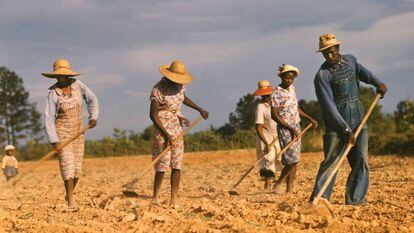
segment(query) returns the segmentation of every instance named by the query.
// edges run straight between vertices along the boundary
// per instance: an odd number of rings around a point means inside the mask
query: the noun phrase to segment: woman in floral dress
[[[190,100],[185,94],[185,84],[189,84],[192,80],[192,76],[187,72],[184,64],[180,61],[174,61],[169,65],[160,66],[160,73],[165,76],[152,88],[150,99],[151,101],[150,116],[155,128],[154,136],[152,146],[152,154],[154,159],[169,145],[173,148],[155,164],[155,171],[153,201],[154,205],[158,203],[158,196],[165,172],[171,168],[171,194],[170,205],[176,208],[181,172],[184,149],[184,140],[174,141],[183,131],[183,126],[189,126],[189,121],[181,114],[181,108],[182,104],[186,105],[198,111],[204,119],[208,119],[209,113]]]
[[[297,99],[295,86],[293,84],[294,80],[299,74],[299,69],[291,65],[283,64],[279,69],[278,75],[281,79],[281,83],[274,90],[272,97],[272,117],[278,124],[278,130],[279,140],[282,150],[300,131],[300,115],[306,118],[316,127],[317,123],[314,119],[305,113],[299,108]],[[296,166],[300,159],[301,145],[301,141],[299,138],[282,156],[282,163],[284,167],[279,178],[275,184],[275,192],[280,194],[283,193],[280,187],[281,183],[286,180],[287,188],[287,192],[292,192],[296,171]]]

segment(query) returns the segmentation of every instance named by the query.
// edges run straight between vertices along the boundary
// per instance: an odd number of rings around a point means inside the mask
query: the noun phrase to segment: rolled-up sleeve
[[[89,114],[89,119],[98,120],[99,114],[99,105],[97,96],[82,82],[78,80],[77,79],[78,84],[81,89],[83,97],[85,100],[87,105],[87,109]]]
[[[59,142],[58,136],[57,135],[55,122],[57,110],[57,98],[53,91],[49,91],[49,93],[47,97],[45,109],[45,125],[47,137],[49,142],[51,143],[55,143]]]
[[[322,74],[324,72],[319,71],[316,76],[314,80],[315,91],[318,101],[325,116],[326,120],[333,125],[327,124],[326,127],[334,127],[334,129],[327,129],[330,130],[338,130],[341,132],[343,132],[350,129],[350,128],[339,112],[334,101],[333,94],[332,90],[327,77]]]

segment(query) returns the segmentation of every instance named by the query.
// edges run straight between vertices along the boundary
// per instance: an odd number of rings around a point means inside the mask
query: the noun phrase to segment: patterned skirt
[[[175,144],[173,148],[162,157],[154,166],[156,172],[164,172],[170,169],[181,169],[183,160],[184,150],[184,142],[185,141],[181,140]],[[177,116],[177,115],[168,111],[159,111],[159,118],[161,123],[167,131],[174,139],[178,137],[183,131],[183,129]],[[164,138],[160,131],[155,127],[154,136],[152,143],[152,156],[154,160],[163,150],[164,148]]]
[[[294,143],[282,156],[282,160],[281,161],[284,166],[296,163],[300,162],[301,143],[301,139],[300,139]],[[279,141],[282,149],[292,140],[290,132],[286,129],[278,125],[278,129]],[[291,126],[294,128],[299,134],[301,130],[300,126],[300,123],[295,124]]]

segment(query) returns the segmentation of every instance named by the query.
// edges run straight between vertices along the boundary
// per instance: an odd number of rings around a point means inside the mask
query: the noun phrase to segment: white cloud
[[[357,51],[360,55],[360,59],[363,59],[367,66],[378,72],[382,72],[391,69],[399,68],[398,66],[390,64],[409,64],[412,59],[412,51],[414,51],[414,46],[412,42],[414,39],[414,30],[412,30],[412,22],[414,22],[414,12],[409,12],[404,14],[389,17],[379,21],[366,31],[358,32],[342,32],[342,36],[344,37],[344,47]]]
[[[158,68],[159,66],[170,62],[175,59],[182,60],[184,63],[194,65],[206,65],[216,63],[225,63],[242,56],[246,48],[242,43],[237,42],[231,43],[225,42],[223,43],[199,43],[173,44],[164,46],[150,47],[145,47],[143,48],[125,52],[124,57],[124,62],[131,72],[151,72]]]
[[[323,61],[322,55],[314,52],[318,46],[318,35],[333,31],[343,41],[342,52],[355,54],[361,62],[380,77],[392,71],[394,76],[405,78],[405,82],[390,80],[390,98],[383,101],[392,110],[396,102],[412,90],[406,87],[414,84],[408,76],[413,71],[414,63],[412,55],[414,36],[412,26],[414,1],[342,1],[328,4],[324,1],[274,1],[268,0],[248,1],[232,0],[190,1],[161,1],[151,0],[143,1],[125,0],[121,1],[81,0],[62,1],[48,0],[26,1],[0,1],[0,30],[4,32],[0,38],[0,64],[10,68],[23,77],[32,99],[39,103],[39,110],[43,107],[46,90],[54,82],[41,77],[40,72],[51,70],[51,65],[57,57],[66,57],[75,69],[84,74],[79,79],[85,82],[92,90],[96,91],[101,102],[102,109],[100,134],[109,134],[114,126],[139,129],[148,125],[149,91],[159,78],[158,67],[175,59],[182,59],[196,78],[186,92],[212,114],[209,122],[217,126],[227,120],[228,113],[234,110],[236,101],[243,95],[254,90],[258,79],[269,79],[275,84],[280,80],[275,77],[275,68],[282,63],[291,63],[298,66],[303,73],[297,81],[300,98],[315,99],[312,81],[316,71]]]
[[[84,77],[81,81],[85,81],[88,85],[100,88],[100,89],[104,89],[109,88],[114,85],[117,85],[123,82],[126,79],[120,74],[108,74],[103,70],[99,72],[96,71],[91,73],[86,72],[81,75]]]

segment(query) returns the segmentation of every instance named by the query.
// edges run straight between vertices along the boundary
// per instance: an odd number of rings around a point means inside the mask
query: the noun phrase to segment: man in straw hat
[[[49,88],[48,93],[45,111],[45,121],[46,131],[49,142],[53,145],[56,150],[59,148],[59,143],[67,140],[83,129],[82,112],[83,99],[85,99],[89,116],[89,127],[92,128],[96,126],[99,113],[98,100],[95,94],[82,82],[73,78],[81,74],[72,70],[68,61],[64,59],[57,59],[54,64],[52,73],[42,73],[43,76],[56,79],[57,81],[54,85]],[[66,192],[65,198],[68,204],[69,209],[74,210],[78,209],[74,206],[73,193],[80,176],[81,175],[82,163],[84,152],[84,136],[82,135],[59,151],[58,156],[60,169]]]
[[[176,60],[169,65],[162,65],[159,70],[163,76],[159,82],[153,88],[150,97],[151,102],[150,111],[150,117],[153,122],[155,130],[152,146],[152,154],[154,158],[164,150],[169,145],[173,148],[155,164],[155,171],[153,201],[154,205],[158,203],[158,195],[163,179],[164,173],[171,168],[171,194],[170,205],[174,208],[178,207],[177,203],[182,164],[184,149],[184,141],[173,142],[183,131],[183,126],[189,126],[190,122],[182,115],[181,111],[182,103],[199,112],[204,119],[208,119],[209,113],[190,100],[185,94],[186,84],[189,84],[193,79],[191,74],[187,72],[184,62]]]
[[[311,202],[317,194],[330,173],[339,160],[339,155],[348,142],[355,143],[347,157],[351,168],[346,187],[346,204],[355,205],[365,204],[365,198],[368,190],[369,182],[368,151],[368,139],[367,128],[365,125],[357,139],[354,137],[353,132],[364,117],[364,108],[359,96],[359,82],[361,81],[367,84],[373,85],[383,97],[387,91],[387,86],[378,79],[367,69],[356,61],[358,60],[352,55],[341,55],[339,51],[341,41],[337,40],[334,34],[330,33],[319,36],[319,50],[326,60],[319,69],[314,80],[315,89],[318,100],[321,107],[326,129],[324,137],[324,146],[325,158],[320,165],[315,184],[311,197]],[[322,196],[329,200],[335,180],[336,174]]]
[[[271,98],[272,104],[272,118],[278,123],[277,127],[278,131],[279,141],[282,148],[286,146],[301,132],[300,124],[301,120],[300,116],[302,116],[309,120],[317,128],[317,122],[311,117],[300,109],[298,103],[295,85],[293,84],[295,79],[300,73],[297,67],[288,64],[284,64],[278,68],[278,75],[282,82],[277,86],[276,86]],[[282,156],[282,163],[284,167],[279,178],[275,183],[274,191],[278,194],[282,194],[284,193],[281,188],[282,183],[286,181],[286,193],[293,193],[294,182],[298,164],[300,160],[301,146],[301,139],[298,139]]]
[[[273,141],[278,140],[278,137],[276,129],[276,123],[271,117],[271,105],[270,107],[271,94],[273,93],[273,89],[270,84],[269,80],[262,80],[258,82],[258,89],[252,94],[261,97],[256,109],[255,116],[256,129],[257,135],[257,139],[256,154],[258,159],[265,157],[260,164],[260,175],[264,180],[264,189],[268,191],[271,187],[271,181],[274,179],[276,170],[276,160],[280,163],[275,156],[280,150],[280,146],[278,142],[271,146],[270,145]]]

